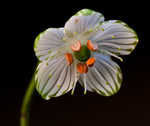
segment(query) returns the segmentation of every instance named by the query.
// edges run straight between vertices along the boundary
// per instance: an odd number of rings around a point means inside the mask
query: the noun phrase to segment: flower
[[[36,55],[40,61],[36,71],[35,79],[36,81],[36,88],[37,90],[43,98],[48,100],[52,97],[57,97],[63,95],[71,90],[73,95],[77,81],[84,87],[84,95],[87,91],[96,92],[103,96],[109,96],[113,95],[118,92],[121,86],[122,80],[122,74],[119,66],[112,60],[112,56],[117,58],[122,61],[121,55],[127,55],[131,53],[134,49],[138,43],[138,39],[137,35],[134,30],[130,28],[127,24],[121,21],[117,20],[104,21],[104,17],[102,14],[89,9],[83,9],[77,13],[68,20],[63,28],[50,28],[46,30],[38,35],[35,41],[34,48]]]

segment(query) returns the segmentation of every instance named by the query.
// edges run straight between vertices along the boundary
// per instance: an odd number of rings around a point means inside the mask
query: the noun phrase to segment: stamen
[[[79,77],[79,73],[77,73],[76,65],[75,64],[76,64],[76,60],[75,59],[74,63],[75,61],[74,65],[75,77],[74,75],[75,79],[73,85],[72,92],[71,90],[71,95],[73,95],[75,90],[76,84],[77,80],[78,82]]]
[[[70,65],[71,65],[73,61],[73,59],[72,54],[68,53],[66,53],[65,56],[66,60],[69,66]]]
[[[77,66],[77,71],[82,74],[85,73],[89,72],[88,71],[88,68],[86,64],[82,63],[78,63]]]
[[[89,58],[86,62],[86,63],[88,67],[92,67],[93,66],[95,62],[95,58],[93,57]]]
[[[103,51],[103,52],[114,57],[118,59],[122,62],[123,62],[123,59],[115,54],[111,52],[104,50]]]
[[[98,45],[97,44],[93,44],[91,40],[88,40],[87,42],[87,46],[89,50],[94,51],[96,51],[98,49]]]
[[[71,45],[71,46],[72,51],[76,51],[74,52],[80,51],[81,47],[81,42],[79,41],[78,40],[75,44]]]
[[[86,95],[87,89],[86,78],[86,74],[84,74],[84,95]]]

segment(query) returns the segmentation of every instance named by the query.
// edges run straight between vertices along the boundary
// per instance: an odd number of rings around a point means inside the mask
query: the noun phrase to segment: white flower
[[[123,61],[118,55],[126,55],[130,54],[137,44],[138,40],[136,33],[124,23],[120,21],[116,20],[104,21],[104,16],[100,13],[87,9],[83,9],[77,13],[68,20],[63,28],[50,28],[38,35],[38,37],[36,38],[34,47],[36,55],[39,59],[40,63],[39,63],[35,77],[36,81],[36,89],[44,99],[49,99],[52,97],[57,97],[72,90],[72,94],[73,94],[77,81],[84,87],[84,94],[87,91],[96,92],[104,96],[109,96],[113,95],[119,91],[122,81],[122,74],[119,66],[113,61],[112,62],[111,55]]]

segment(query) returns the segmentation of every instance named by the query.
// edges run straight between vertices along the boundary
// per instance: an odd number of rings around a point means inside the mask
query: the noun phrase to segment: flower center
[[[85,44],[81,45],[81,41],[80,40],[76,42],[70,46],[71,50],[72,50],[73,54],[72,56],[72,53],[66,53],[65,56],[67,63],[70,66],[73,62],[73,55],[74,55],[75,58],[79,61],[81,62],[77,63],[76,70],[77,68],[77,70],[80,74],[84,74],[88,72],[88,68],[93,66],[95,62],[96,59],[93,57],[91,57],[91,51],[94,52],[92,51],[97,51],[98,47],[98,45],[94,43],[93,44],[91,40],[87,40],[86,46]]]
[[[78,51],[74,51],[73,53],[76,59],[77,59],[82,62],[83,62],[87,61],[90,57],[91,56],[91,52],[90,51],[86,45],[82,45],[80,50]]]

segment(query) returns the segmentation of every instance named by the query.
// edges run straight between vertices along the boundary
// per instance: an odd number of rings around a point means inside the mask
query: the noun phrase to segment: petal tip
[[[79,16],[88,16],[96,12],[90,9],[83,9],[79,11],[74,15]]]

